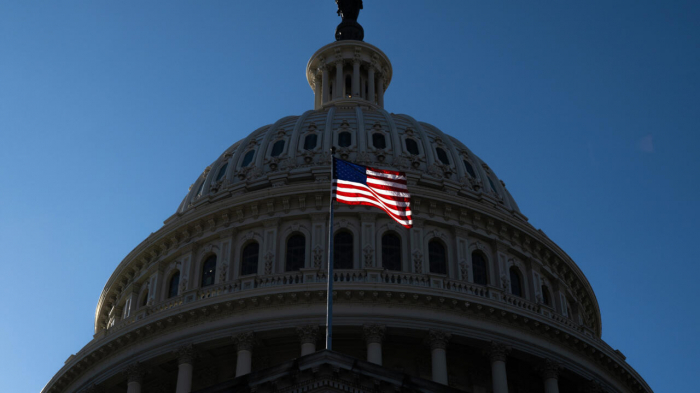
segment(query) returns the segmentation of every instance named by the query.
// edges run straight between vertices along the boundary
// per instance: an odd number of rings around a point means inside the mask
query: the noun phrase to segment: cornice
[[[632,392],[651,392],[647,385],[619,354],[598,338],[584,335],[539,314],[523,309],[515,309],[506,303],[429,288],[399,288],[366,290],[355,284],[338,283],[333,295],[337,304],[372,304],[376,307],[381,306],[436,310],[507,326],[542,337],[555,344],[576,352],[606,370],[610,374],[627,385]],[[57,393],[65,391],[80,375],[125,350],[133,350],[134,346],[171,331],[179,330],[235,315],[239,312],[249,313],[258,310],[272,310],[297,305],[322,305],[325,301],[325,283],[305,285],[304,291],[289,287],[277,287],[233,293],[183,304],[182,307],[169,308],[165,311],[131,323],[115,326],[100,338],[93,340],[67,363],[47,386],[46,393]],[[517,349],[517,342],[511,346]]]

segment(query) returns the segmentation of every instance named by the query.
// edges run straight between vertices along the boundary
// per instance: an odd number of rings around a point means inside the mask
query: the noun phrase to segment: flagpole
[[[333,221],[334,215],[333,192],[333,184],[335,164],[334,161],[335,147],[331,147],[331,175],[330,206],[329,233],[328,267],[327,272],[327,299],[326,322],[326,350],[332,350],[332,318],[333,296]]]

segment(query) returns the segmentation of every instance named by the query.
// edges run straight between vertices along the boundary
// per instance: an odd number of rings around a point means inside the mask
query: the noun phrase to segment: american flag
[[[412,213],[410,209],[410,195],[407,189],[405,173],[401,172],[378,169],[355,164],[334,158],[334,175],[332,186],[333,194],[336,200],[346,204],[375,206],[383,210],[399,223],[407,228],[412,228]]]

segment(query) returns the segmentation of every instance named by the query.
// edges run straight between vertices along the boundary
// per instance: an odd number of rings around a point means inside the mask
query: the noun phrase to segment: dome
[[[341,105],[306,112],[300,116],[285,117],[272,124],[260,128],[229,148],[199,176],[178,209],[177,216],[182,215],[193,209],[230,197],[265,188],[276,188],[275,192],[284,193],[285,187],[304,184],[311,185],[328,181],[330,173],[330,146],[336,146],[338,157],[372,167],[401,170],[407,173],[410,186],[424,187],[433,191],[441,191],[473,203],[483,202],[491,204],[502,212],[520,220],[525,220],[509,192],[491,169],[462,143],[432,125],[418,121],[408,115],[389,113],[379,106],[363,102],[349,100]],[[328,184],[319,186],[322,191]]]
[[[93,339],[68,361],[43,390],[50,393],[85,391],[137,392],[324,391],[393,391],[454,392],[566,391],[648,392],[652,391],[620,353],[601,340],[602,324],[597,299],[584,274],[570,257],[541,231],[531,226],[504,185],[488,165],[461,142],[432,125],[385,111],[383,94],[391,81],[392,69],[387,56],[372,45],[353,39],[341,39],[318,50],[307,64],[306,76],[314,93],[313,109],[259,128],[225,150],[194,182],[175,213],[119,263],[98,298]],[[334,220],[329,221],[331,146],[339,158],[376,168],[405,171],[413,210],[413,229],[404,228],[378,209],[369,206],[335,204]],[[320,350],[328,295],[334,299],[334,350]],[[335,37],[360,37],[356,21],[345,19]],[[325,262],[330,253],[336,257],[332,277]],[[331,294],[325,290],[329,279],[335,284]]]

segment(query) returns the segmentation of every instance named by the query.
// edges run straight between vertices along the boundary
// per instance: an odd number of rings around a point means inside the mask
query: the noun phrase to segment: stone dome
[[[338,157],[377,168],[396,169],[406,172],[411,186],[416,185],[462,198],[473,203],[481,202],[488,203],[518,219],[526,220],[511,195],[489,166],[468,149],[464,144],[432,125],[418,121],[408,115],[389,113],[379,106],[360,101],[344,100],[336,105],[321,110],[310,110],[299,116],[285,117],[270,125],[263,126],[229,148],[200,175],[179,207],[176,215],[182,215],[193,209],[253,190],[276,188],[275,192],[283,193],[286,185],[322,183],[321,188],[327,187],[330,173],[330,146],[336,146]]]
[[[120,262],[104,286],[96,308],[93,339],[67,362],[42,391],[51,393],[99,391],[122,392],[218,392],[383,391],[466,392],[557,391],[652,392],[624,357],[601,339],[602,325],[596,295],[576,263],[548,237],[528,223],[502,181],[460,141],[410,116],[385,112],[383,94],[392,78],[391,63],[382,51],[362,41],[342,40],[320,48],[307,64],[306,76],[314,92],[313,108],[299,116],[288,116],[262,127],[231,146],[196,179],[176,212]],[[405,171],[411,198],[414,228],[405,229],[376,207],[338,204],[329,229],[331,146],[340,158],[374,167]],[[316,351],[325,319],[327,295],[335,298],[333,351]],[[331,278],[325,262],[330,252],[339,255]],[[328,295],[325,286],[333,279],[335,291]]]

